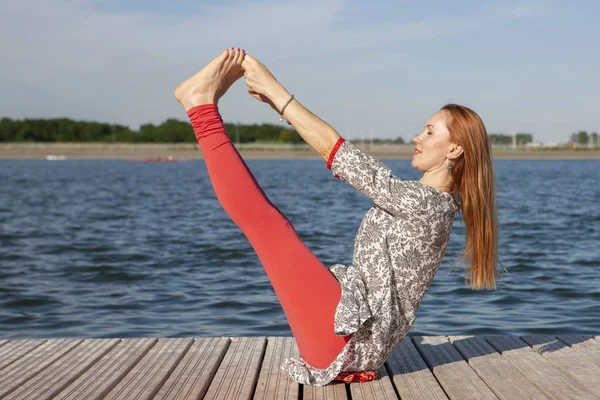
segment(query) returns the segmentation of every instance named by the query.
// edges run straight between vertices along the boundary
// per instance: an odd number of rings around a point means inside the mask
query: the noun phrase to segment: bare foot
[[[244,72],[241,66],[245,53],[243,50],[230,48],[226,50],[219,56],[213,60],[201,70],[193,76],[183,82],[176,88],[174,93],[177,100],[182,104],[186,111],[195,106],[206,104],[217,104],[219,100],[225,93],[233,83],[243,76]]]

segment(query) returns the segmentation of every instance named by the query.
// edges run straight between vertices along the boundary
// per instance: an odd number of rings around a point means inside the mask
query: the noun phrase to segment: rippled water
[[[291,335],[289,327],[262,267],[247,240],[222,210],[213,193],[203,161],[180,163],[135,163],[123,161],[73,160],[54,162],[31,160],[1,160],[0,171],[0,338],[87,337],[161,337],[239,335]],[[463,242],[464,228],[457,219],[446,257],[419,309],[412,334],[440,335],[463,334],[536,334],[553,333],[600,334],[600,192],[600,161],[518,161],[496,160],[501,261],[508,272],[502,275],[496,291],[473,291],[465,286],[461,266],[456,264]],[[288,216],[305,242],[326,265],[351,262],[353,240],[360,221],[371,202],[332,176],[320,160],[251,160],[247,162],[273,202]],[[406,160],[385,161],[400,178],[418,179],[419,175]]]

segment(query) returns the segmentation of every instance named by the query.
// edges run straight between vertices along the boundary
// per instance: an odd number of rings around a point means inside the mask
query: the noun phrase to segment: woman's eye
[[[428,131],[427,134],[432,134],[432,133]]]

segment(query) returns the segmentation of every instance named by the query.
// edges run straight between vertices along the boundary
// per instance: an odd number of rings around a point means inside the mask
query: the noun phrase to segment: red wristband
[[[345,139],[340,137],[334,146],[330,153],[327,164],[327,168],[331,171],[332,164],[335,156],[340,147],[345,140]]]

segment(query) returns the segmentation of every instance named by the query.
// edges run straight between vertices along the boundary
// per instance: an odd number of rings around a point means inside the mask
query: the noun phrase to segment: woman
[[[463,255],[470,267],[470,283],[473,288],[495,288],[497,235],[493,170],[485,128],[477,114],[465,107],[454,105],[445,106],[427,121],[424,131],[413,139],[416,146],[412,165],[424,173],[420,181],[403,181],[393,176],[389,168],[341,138],[335,130],[296,101],[262,64],[242,50],[232,48],[225,51],[199,72],[178,86],[174,95],[186,110],[203,153],[213,187],[222,206],[247,237],[258,255],[280,301],[297,343],[302,358],[285,360],[283,367],[297,383],[322,386],[334,380],[367,380],[376,377],[376,371],[400,343],[413,324],[416,311],[440,264],[447,247],[455,212],[462,211],[466,227],[466,247]],[[329,271],[301,241],[288,219],[269,201],[233,145],[223,126],[217,107],[218,100],[236,80],[244,75],[251,96],[267,103],[287,120],[303,138],[325,161],[336,177],[356,188],[375,203],[362,220],[356,238],[352,266],[334,265]]]

